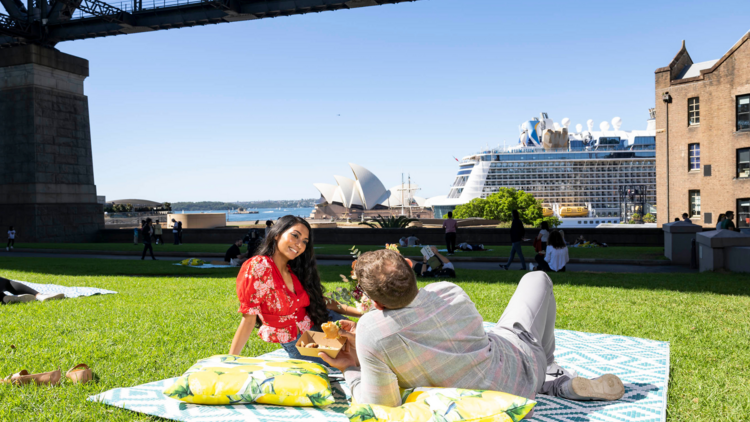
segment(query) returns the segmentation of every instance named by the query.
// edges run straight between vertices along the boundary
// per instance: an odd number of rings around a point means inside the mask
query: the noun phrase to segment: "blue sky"
[[[424,0],[410,3],[61,43],[57,49],[90,60],[90,74],[85,87],[89,100],[97,192],[109,199],[140,198],[167,201],[286,199],[319,196],[312,182],[334,183],[333,174],[352,177],[347,162],[358,163],[376,173],[387,187],[400,183],[401,173],[409,173],[425,197],[446,194],[458,168],[455,160],[487,146],[517,143],[518,124],[546,111],[556,122],[568,116],[574,125],[593,118],[595,123],[621,116],[624,130],[645,128],[648,108],[654,106],[654,69],[668,64],[684,39],[695,62],[720,58],[749,28],[750,2],[738,1],[638,1],[568,1]]]

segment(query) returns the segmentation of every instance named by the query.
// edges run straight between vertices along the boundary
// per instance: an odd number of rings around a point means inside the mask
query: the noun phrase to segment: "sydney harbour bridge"
[[[83,82],[89,75],[88,60],[59,52],[55,47],[60,42],[188,27],[341,10],[406,2],[410,0],[131,0],[106,2],[99,0],[0,0],[6,13],[0,13],[0,226],[14,226],[25,242],[93,242],[104,225],[102,205],[98,203],[94,177],[88,104]]]

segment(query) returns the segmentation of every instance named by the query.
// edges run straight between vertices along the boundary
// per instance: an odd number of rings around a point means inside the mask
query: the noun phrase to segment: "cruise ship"
[[[656,214],[655,124],[654,112],[651,108],[645,130],[621,131],[622,120],[616,116],[611,122],[602,122],[595,131],[593,120],[588,120],[586,129],[580,124],[570,131],[570,120],[566,118],[556,123],[545,113],[520,125],[518,145],[486,150],[464,157],[460,162],[455,180],[447,195],[429,199],[436,216],[440,216],[476,198],[485,198],[503,188],[512,188],[529,192],[542,202],[545,216],[556,215],[562,222],[561,227],[594,227],[630,221],[634,215]]]

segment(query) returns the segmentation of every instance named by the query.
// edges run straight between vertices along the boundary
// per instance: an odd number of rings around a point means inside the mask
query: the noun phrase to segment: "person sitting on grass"
[[[534,257],[538,265],[536,269],[546,272],[552,271],[557,272],[564,272],[566,271],[565,267],[569,259],[568,249],[560,232],[555,230],[550,233],[548,240],[546,251],[542,251]]]
[[[321,359],[302,356],[294,345],[303,333],[326,322],[345,319],[341,314],[358,317],[362,315],[358,310],[324,297],[315,258],[312,231],[306,220],[288,214],[280,219],[270,229],[256,255],[243,263],[237,278],[236,285],[242,319],[231,343],[229,354],[239,355],[256,326],[256,322],[260,324],[258,335],[268,343],[280,343],[292,359],[304,359],[324,363]]]
[[[240,266],[247,258],[247,256],[242,254],[241,249],[243,243],[243,239],[238,239],[228,249],[225,254],[224,261],[228,263],[233,266]]]
[[[0,277],[0,304],[20,303],[34,301],[41,301],[61,299],[65,297],[64,293],[52,294],[42,294],[21,282]],[[11,293],[11,295],[6,295],[5,292]]]
[[[407,245],[408,247],[412,247],[421,245],[420,241],[421,240],[412,234],[407,239]]]
[[[349,338],[344,347],[335,359],[321,353],[321,358],[342,372],[357,403],[396,406],[403,404],[399,388],[438,387],[493,390],[533,399],[536,394],[546,394],[573,400],[617,400],[624,395],[624,385],[616,375],[607,374],[592,380],[578,377],[572,372],[561,368],[555,361],[555,338],[556,304],[551,280],[545,272],[532,272],[524,275],[496,326],[485,332],[482,317],[468,295],[458,286],[449,282],[432,283],[419,290],[413,272],[400,254],[389,250],[377,250],[360,255],[355,267],[355,273],[361,287],[374,303],[375,309],[365,314],[356,325],[339,332]]]
[[[429,258],[423,254],[423,262],[414,264],[414,270],[417,275],[421,277],[446,277],[455,278],[456,276],[454,265],[448,260],[448,258],[440,254],[435,246],[428,246],[434,255]]]

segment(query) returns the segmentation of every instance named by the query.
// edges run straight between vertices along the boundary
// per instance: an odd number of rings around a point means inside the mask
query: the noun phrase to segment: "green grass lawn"
[[[168,262],[71,259],[0,258],[0,276],[38,283],[99,287],[120,292],[116,294],[49,302],[0,306],[0,377],[25,369],[33,373],[61,369],[65,371],[80,362],[91,365],[99,381],[81,385],[64,384],[58,387],[12,386],[0,385],[0,420],[110,421],[157,420],[143,415],[86,401],[86,397],[117,387],[127,387],[179,375],[200,358],[227,352],[239,319],[235,289],[236,269],[204,270],[177,267]],[[608,274],[566,273],[553,275],[558,306],[557,328],[649,338],[671,342],[671,376],[668,399],[668,420],[673,421],[747,420],[750,413],[750,288],[745,274]],[[470,294],[485,320],[497,321],[523,272],[464,270],[456,281]],[[341,273],[347,274],[349,268],[325,266],[319,269],[328,289],[336,286]],[[275,345],[264,343],[254,335],[242,354],[257,355],[276,349]]]
[[[662,247],[624,247],[593,248],[569,248],[570,258],[630,259],[659,260],[666,260]],[[20,243],[15,247],[20,250],[32,248],[37,249],[57,249],[80,250],[113,251],[133,251],[142,252],[143,244],[134,245],[130,243]],[[175,245],[168,243],[161,245],[153,244],[155,252],[194,252],[225,253],[229,245],[218,244],[191,244]],[[507,245],[485,245],[486,249],[493,250],[481,252],[457,252],[455,256],[460,257],[508,257],[511,247]],[[322,244],[314,246],[317,255],[348,255],[352,245],[341,245]],[[400,249],[405,256],[420,256],[419,247],[401,247]],[[363,252],[373,250],[382,249],[383,245],[357,245],[358,249]],[[525,256],[534,258],[535,253],[533,247],[529,245],[522,248]],[[443,244],[438,247],[444,248]]]

